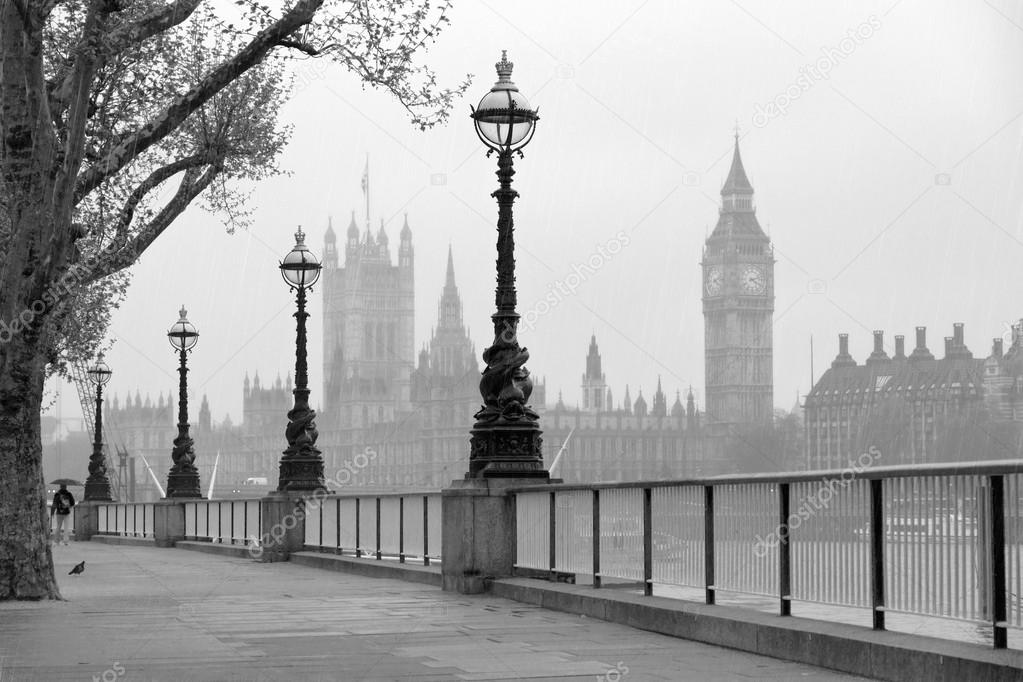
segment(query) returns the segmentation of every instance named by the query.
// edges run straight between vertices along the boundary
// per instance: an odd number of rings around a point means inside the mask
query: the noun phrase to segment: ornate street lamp
[[[297,311],[294,315],[297,321],[295,387],[293,391],[294,407],[288,414],[289,423],[286,429],[288,448],[284,451],[280,462],[278,491],[294,491],[305,492],[325,489],[323,459],[315,444],[318,434],[314,421],[316,414],[309,406],[306,336],[306,320],[309,316],[305,310],[306,294],[320,277],[321,264],[304,243],[304,235],[300,226],[295,235],[296,243],[294,247],[279,265],[283,277],[291,289],[297,291]]]
[[[112,372],[104,361],[102,352],[97,359],[97,363],[87,370],[88,377],[96,386],[95,438],[88,468],[89,475],[86,481],[84,497],[85,501],[112,501],[111,492],[103,450],[102,433],[102,388],[110,379]]]
[[[511,188],[514,154],[522,155],[521,149],[532,139],[538,115],[511,80],[513,64],[508,61],[503,50],[501,61],[495,64],[499,79],[471,113],[479,139],[488,147],[487,157],[497,151],[499,188],[491,195],[497,199],[499,210],[498,218],[496,312],[492,316],[495,334],[493,344],[485,350],[482,357],[487,366],[482,375],[480,390],[484,404],[476,414],[471,439],[470,466],[465,478],[527,477],[532,478],[550,478],[542,463],[542,441],[538,414],[527,404],[533,387],[528,371],[524,366],[529,357],[527,349],[518,346],[517,325],[513,223],[512,208],[518,193]]]
[[[195,328],[187,319],[187,310],[182,306],[179,319],[166,334],[173,348],[179,352],[179,400],[178,435],[175,439],[172,454],[173,464],[168,475],[166,494],[167,498],[202,498],[198,468],[194,465],[195,455],[193,448],[194,442],[189,433],[187,393],[187,354],[195,346],[199,335]]]

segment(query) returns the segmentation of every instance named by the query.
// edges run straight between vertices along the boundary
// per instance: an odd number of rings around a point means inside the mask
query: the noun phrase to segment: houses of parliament
[[[702,407],[689,386],[642,386],[628,378],[606,379],[597,337],[578,338],[581,378],[575,406],[538,381],[530,401],[541,416],[545,461],[554,475],[568,482],[669,479],[751,471],[840,468],[850,456],[883,440],[890,464],[962,457],[949,443],[980,415],[989,422],[1023,422],[1023,321],[1006,352],[997,340],[988,359],[975,359],[965,345],[961,324],[946,341],[945,358],[934,359],[919,328],[914,351],[907,355],[899,336],[892,358],[884,352],[881,332],[875,332],[873,353],[860,365],[852,357],[844,334],[835,360],[792,414],[775,420],[773,381],[774,258],[772,244],[758,222],[752,186],[745,169],[736,135],[729,173],[723,185],[717,224],[705,241],[701,262],[705,379]],[[432,336],[419,345],[414,338],[416,288],[414,233],[407,216],[397,236],[396,260],[386,229],[358,225],[354,213],[342,237],[329,219],[323,239],[321,279],[324,389],[316,421],[327,474],[362,463],[349,485],[374,488],[440,488],[467,471],[469,434],[479,403],[480,355],[466,330],[457,280],[456,253],[449,247]],[[287,413],[293,402],[290,375],[269,381],[256,375],[243,379],[243,420],[213,425],[205,397],[192,427],[204,487],[218,456],[217,484],[237,488],[243,481],[264,478],[275,482]],[[171,395],[154,403],[137,395],[108,402],[105,417],[110,443],[146,458],[163,478],[173,436],[174,408]]]
[[[479,403],[480,354],[466,331],[457,281],[456,252],[449,248],[444,279],[437,300],[437,319],[431,338],[417,345],[414,335],[416,300],[415,257],[414,234],[407,215],[398,234],[396,251],[384,226],[359,225],[354,214],[342,234],[329,219],[323,239],[321,279],[324,389],[317,417],[318,441],[328,474],[355,461],[356,454],[374,453],[365,469],[351,479],[352,486],[437,488],[463,476],[467,468],[469,433]],[[559,478],[577,482],[673,478],[780,467],[776,454],[751,451],[737,454],[727,442],[736,429],[770,429],[773,417],[771,317],[774,305],[774,262],[770,242],[757,221],[753,190],[743,164],[736,135],[731,167],[723,186],[718,221],[705,246],[702,259],[702,301],[705,318],[705,407],[701,410],[690,386],[644,386],[625,377],[610,381],[605,376],[597,337],[579,337],[581,379],[577,400],[566,402],[563,388],[550,396],[544,381],[537,382],[530,401],[541,415],[545,460]],[[260,476],[275,480],[287,412],[292,404],[290,375],[269,380],[256,374],[244,378],[242,420],[212,425],[205,398],[192,427],[202,479],[208,482],[218,452],[217,481],[232,486]],[[173,436],[174,410],[171,395],[154,403],[136,396],[108,401],[105,419],[111,444],[146,457],[160,479]]]

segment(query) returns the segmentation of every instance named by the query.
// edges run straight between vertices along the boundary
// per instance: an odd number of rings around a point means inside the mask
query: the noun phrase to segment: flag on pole
[[[362,189],[365,195],[368,195],[369,176],[368,159],[368,155],[361,183]]]

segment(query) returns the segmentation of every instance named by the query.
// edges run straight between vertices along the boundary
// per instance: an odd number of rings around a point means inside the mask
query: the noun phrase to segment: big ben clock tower
[[[774,257],[770,240],[758,224],[753,201],[754,192],[743,167],[736,133],[734,154],[728,177],[721,190],[722,205],[716,227],[705,243],[702,262],[703,286],[703,309],[705,320],[705,403],[707,423],[723,425],[770,424],[773,416],[773,363]]]

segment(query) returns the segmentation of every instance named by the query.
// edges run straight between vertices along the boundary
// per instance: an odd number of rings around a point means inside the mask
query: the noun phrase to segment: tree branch
[[[127,23],[114,29],[106,36],[102,38],[102,53],[99,58],[97,67],[101,69],[108,59],[120,53],[129,46],[138,44],[181,23],[191,16],[203,0],[175,0],[174,2],[154,10],[133,22]],[[73,74],[65,70],[63,77],[56,79],[51,91],[51,105],[55,113],[66,107],[73,93]]]
[[[202,2],[202,0],[174,0],[174,2],[154,10],[137,20],[113,30],[104,41],[107,56],[117,55],[127,47],[139,44],[152,37],[178,25],[188,18]]]
[[[209,163],[210,159],[205,155],[196,154],[178,160],[154,170],[127,198],[117,218],[113,240],[119,251],[127,241],[127,233],[134,216],[137,206],[148,193],[168,179],[180,172]]]
[[[75,63],[70,75],[71,83],[71,100],[62,159],[58,157],[58,176],[54,186],[54,208],[57,216],[69,215],[73,200],[74,182],[79,173],[84,155],[84,143],[86,135],[86,126],[89,115],[90,92],[98,67],[98,44],[109,15],[117,6],[105,0],[92,0],[89,5],[80,41],[76,48]],[[50,242],[57,253],[61,252],[59,245],[66,235],[58,225]]]
[[[265,55],[289,35],[309,22],[324,0],[298,0],[295,5],[276,22],[260,32],[255,38],[231,59],[216,68],[204,77],[188,92],[178,97],[159,115],[140,129],[123,140],[100,161],[81,174],[76,185],[74,200],[76,204],[89,193],[118,172],[132,160],[175,130],[190,114],[198,109],[217,93],[229,85],[241,74],[261,62]]]
[[[133,264],[145,250],[189,205],[198,195],[208,187],[223,169],[222,163],[218,162],[209,166],[200,176],[198,167],[193,167],[186,170],[178,189],[174,196],[153,220],[129,242],[108,257],[101,259],[97,265],[82,281],[83,285],[91,284]]]
[[[320,55],[322,51],[307,43],[288,39],[278,41],[278,45],[300,51],[314,57]]]

